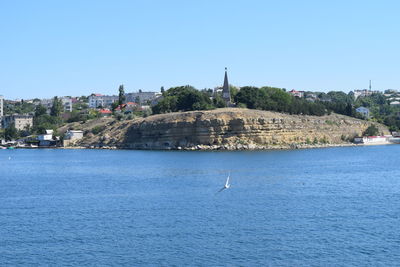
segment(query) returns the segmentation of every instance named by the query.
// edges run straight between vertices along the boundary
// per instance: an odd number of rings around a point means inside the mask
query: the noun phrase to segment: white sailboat
[[[226,189],[230,188],[230,186],[231,186],[229,182],[230,178],[230,172],[228,176],[225,184],[224,187],[221,188],[217,193],[218,193]]]

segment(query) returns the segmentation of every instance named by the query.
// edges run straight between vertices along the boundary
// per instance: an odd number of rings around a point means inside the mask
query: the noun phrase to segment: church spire
[[[229,104],[231,100],[230,91],[228,80],[227,72],[227,68],[225,66],[225,74],[223,88],[222,93],[222,97],[227,103],[228,104]]]

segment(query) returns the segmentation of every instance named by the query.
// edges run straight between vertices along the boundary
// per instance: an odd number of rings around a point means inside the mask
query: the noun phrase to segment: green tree
[[[118,104],[121,105],[125,102],[126,97],[125,96],[124,87],[125,86],[121,85],[119,87],[119,93]]]
[[[354,116],[355,111],[351,103],[347,103],[346,108],[346,115],[349,116]]]
[[[218,108],[222,108],[226,107],[226,103],[220,95],[216,95],[213,99],[213,102],[214,106]]]
[[[263,87],[259,90],[261,90],[265,92],[261,95],[265,95],[265,97],[264,101],[266,105],[271,105],[271,107],[266,106],[264,109],[277,110],[275,111],[283,112],[288,111],[288,107],[290,106],[292,98],[288,93],[279,88],[271,87]]]
[[[379,135],[379,130],[375,125],[371,125],[364,131],[363,135],[366,136],[375,136]]]
[[[235,102],[238,103],[242,103],[246,105],[248,109],[255,109],[259,108],[260,96],[260,92],[258,88],[256,87],[248,86],[244,86],[246,87],[242,87],[235,97]]]
[[[44,106],[40,104],[36,106],[35,111],[35,117],[37,117],[43,115],[47,113],[47,108]]]
[[[62,121],[60,117],[57,117],[46,114],[41,115],[36,117],[35,118],[34,116],[32,132],[34,132],[38,134],[44,133],[46,129],[52,129],[54,130],[58,128]]]
[[[116,111],[114,110],[119,106],[119,102],[113,102],[111,105],[112,111]]]
[[[79,101],[84,102],[88,102],[88,96],[81,96],[80,98],[79,96]]]
[[[172,87],[165,92],[163,97],[152,109],[155,114],[161,113],[181,111],[197,110],[201,110],[210,109],[214,108],[213,104],[208,94],[208,91],[199,91],[194,88],[195,87],[189,86]]]
[[[61,99],[58,99],[58,98],[56,95],[53,99],[53,103],[51,108],[50,115],[54,117],[59,117],[63,109],[63,107]]]
[[[18,138],[18,131],[15,127],[15,125],[11,124],[13,125],[11,125],[7,128],[5,129],[4,136],[6,141],[16,140],[14,139]]]
[[[238,92],[239,92],[239,88],[235,86],[231,85],[228,87],[230,87],[230,91],[231,99],[234,100]]]
[[[75,110],[87,110],[89,107],[87,103],[79,101],[79,102],[73,104],[73,109],[72,107],[73,112]]]
[[[353,102],[353,98],[349,95],[341,91],[331,91],[327,94],[333,102],[340,103],[345,103],[343,104],[351,103]]]
[[[30,113],[34,112],[35,108],[35,105],[32,103],[28,103],[24,101],[17,102],[13,102],[5,100],[4,103],[4,114],[23,114]]]
[[[153,112],[154,114],[165,113],[173,112],[177,111],[177,103],[178,97],[176,96],[167,96],[165,97],[159,101],[160,102],[153,107]]]

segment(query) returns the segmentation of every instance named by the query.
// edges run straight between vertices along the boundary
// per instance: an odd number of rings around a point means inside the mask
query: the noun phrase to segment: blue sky
[[[127,91],[158,91],[161,86],[168,87],[189,84],[200,89],[222,85],[224,67],[228,67],[230,83],[238,86],[251,85],[259,86],[268,85],[291,89],[320,91],[341,90],[347,92],[354,89],[367,87],[370,78],[374,89],[400,88],[400,18],[399,13],[400,1],[250,1],[205,0],[199,1],[100,1],[64,1],[0,1],[0,93],[9,99],[19,98],[50,97],[57,95],[88,95],[93,92],[108,94],[116,93],[119,85],[124,84]]]

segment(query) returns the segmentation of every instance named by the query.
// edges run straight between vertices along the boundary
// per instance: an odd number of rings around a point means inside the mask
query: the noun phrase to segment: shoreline
[[[86,149],[90,150],[94,149],[101,150],[123,150],[158,151],[266,151],[289,150],[312,149],[326,148],[345,147],[377,146],[386,145],[396,145],[396,143],[386,142],[378,142],[380,143],[358,144],[353,143],[333,144],[320,144],[312,145],[302,144],[280,145],[263,146],[257,145],[241,145],[237,146],[233,145],[213,146],[203,145],[198,145],[190,147],[182,147],[162,149],[139,149],[131,148],[124,146],[79,146],[57,147],[14,147],[14,149],[57,149],[78,150],[82,150]]]

